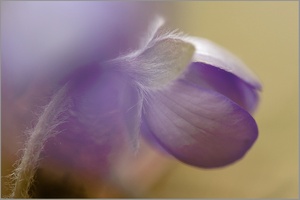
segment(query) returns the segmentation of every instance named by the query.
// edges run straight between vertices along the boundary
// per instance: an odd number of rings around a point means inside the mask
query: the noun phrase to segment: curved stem
[[[29,133],[30,135],[25,147],[23,157],[22,157],[18,166],[14,171],[12,175],[14,183],[11,198],[29,198],[29,190],[33,180],[38,164],[39,157],[44,145],[48,138],[57,134],[59,132],[55,128],[61,124],[66,120],[63,115],[69,108],[70,104],[70,100],[67,96],[68,83],[58,91],[50,102],[46,107],[33,130]]]

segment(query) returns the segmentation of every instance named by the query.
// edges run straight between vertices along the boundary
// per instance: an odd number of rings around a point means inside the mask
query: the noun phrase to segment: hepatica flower
[[[257,106],[258,102],[258,92],[261,88],[259,81],[240,60],[230,53],[209,40],[163,31],[163,22],[160,18],[151,28],[146,39],[137,50],[112,60],[95,64],[74,76],[54,97],[41,117],[29,140],[20,166],[16,174],[22,174],[25,168],[33,173],[35,167],[28,167],[28,157],[34,164],[38,160],[43,144],[49,136],[44,130],[54,129],[59,124],[76,119],[76,124],[63,126],[73,130],[85,130],[89,134],[79,137],[90,137],[98,144],[100,151],[94,153],[96,158],[99,154],[104,166],[112,160],[111,152],[121,149],[125,146],[131,148],[133,153],[139,150],[139,141],[142,137],[156,148],[168,153],[184,163],[198,167],[211,168],[224,166],[232,163],[242,158],[254,143],[258,135],[257,124],[251,115]],[[19,181],[16,188],[25,183]],[[87,139],[79,138],[82,143]],[[49,128],[40,128],[47,125]]]
[[[110,62],[112,68],[128,78],[126,83],[122,83],[133,90],[137,97],[134,101],[135,113],[129,112],[125,113],[127,120],[135,116],[129,133],[136,137],[141,123],[141,133],[151,142],[159,146],[179,160],[190,165],[207,168],[218,167],[229,164],[243,157],[257,138],[258,130],[256,123],[251,114],[257,106],[258,98],[257,90],[261,88],[260,83],[239,59],[215,44],[205,39],[169,34],[155,35],[159,33],[160,22],[156,27],[157,31],[153,33],[151,38],[143,48],[133,53]],[[130,93],[126,93],[121,99],[126,99]],[[115,82],[115,87],[120,89],[119,85]]]

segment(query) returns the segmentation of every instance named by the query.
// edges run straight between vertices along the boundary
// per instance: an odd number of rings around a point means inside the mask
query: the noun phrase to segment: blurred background
[[[51,6],[58,6],[51,4],[43,8],[50,8],[42,11],[35,5],[19,4],[16,9],[16,5],[8,4],[3,6],[1,1],[1,66],[2,70],[1,81],[2,106],[1,119],[1,159],[2,185],[6,184],[3,177],[11,172],[12,166],[19,154],[25,138],[22,133],[35,123],[37,110],[47,102],[53,88],[57,87],[59,80],[67,73],[88,60],[92,60],[101,54],[101,59],[106,59],[114,57],[127,49],[132,49],[137,45],[139,36],[145,31],[148,24],[156,13],[165,17],[170,28],[178,29],[187,34],[207,38],[223,46],[241,58],[260,79],[263,86],[260,104],[254,116],[259,126],[259,138],[253,147],[243,159],[232,165],[222,168],[206,170],[188,166],[176,161],[166,162],[170,167],[160,167],[165,170],[156,170],[159,175],[156,181],[152,181],[142,189],[143,193],[139,197],[162,198],[298,198],[299,181],[298,128],[299,96],[298,81],[299,30],[298,19],[299,15],[298,2],[294,1],[283,2],[277,1],[252,2],[248,1],[230,1],[226,2],[216,1],[207,2],[156,2],[97,5],[101,12],[94,6],[95,11],[91,18],[79,17],[73,21],[63,21],[59,24],[51,24],[51,20],[45,24],[40,16],[51,14]],[[71,35],[63,24],[71,24],[80,20],[84,25],[74,30],[72,25],[70,31],[81,34]],[[30,13],[27,9],[34,11],[39,11],[38,18],[34,17],[30,18]],[[151,163],[140,171],[147,173],[151,170]],[[75,5],[70,13],[77,17],[78,11]],[[143,178],[136,178],[137,185],[143,185]],[[61,37],[54,38],[53,30],[62,30],[55,34]],[[7,194],[7,190],[3,185],[2,194]],[[89,30],[97,30],[93,35],[89,35]],[[93,46],[95,39],[100,44],[96,47]],[[68,5],[59,5],[68,7],[75,2],[68,2]],[[99,28],[95,28],[94,23],[101,24]],[[114,42],[114,48],[106,48]],[[26,45],[30,45],[30,51],[25,49]],[[80,11],[82,17],[87,15]],[[151,157],[152,163],[157,161]],[[86,8],[79,4],[80,9]],[[92,13],[87,8],[86,13]],[[83,42],[73,44],[79,40]],[[62,7],[61,14],[65,13]],[[62,44],[68,47],[64,49]],[[79,31],[83,29],[87,32]]]

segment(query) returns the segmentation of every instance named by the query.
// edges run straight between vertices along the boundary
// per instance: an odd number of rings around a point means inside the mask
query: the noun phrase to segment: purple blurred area
[[[16,84],[26,85],[36,76],[46,76],[52,79],[58,79],[70,71],[91,61],[101,61],[118,56],[121,53],[136,48],[141,36],[143,35],[150,21],[154,15],[154,11],[157,6],[153,3],[117,2],[85,2],[81,1],[71,2],[35,2],[23,2],[7,1],[2,3],[1,14],[1,34],[2,66],[4,78],[8,79]]]
[[[39,114],[43,111],[43,107],[48,103],[53,93],[61,87],[62,83],[67,81],[71,74],[91,63],[102,62],[137,48],[142,38],[146,33],[150,21],[158,14],[165,12],[163,4],[153,2],[142,2],[76,1],[72,2],[62,1],[3,1],[1,5],[1,93],[2,100],[1,125],[1,149],[2,197],[8,195],[7,178],[4,177],[13,170],[13,164],[22,154],[21,150],[24,146],[24,142],[28,136],[24,133],[35,125]],[[123,196],[115,190],[108,188],[102,196]],[[143,171],[145,165],[141,164],[139,171]],[[143,159],[135,162],[145,163]],[[155,157],[152,152],[150,158]]]

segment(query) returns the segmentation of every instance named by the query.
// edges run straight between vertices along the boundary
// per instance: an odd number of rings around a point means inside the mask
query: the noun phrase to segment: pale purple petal
[[[253,113],[258,104],[259,98],[257,89],[233,74],[216,67],[203,63],[192,63],[187,70],[184,76],[184,80],[198,85],[204,88],[210,89],[222,94],[229,98],[236,103],[249,112]]]
[[[176,82],[168,89],[154,92],[149,94],[143,115],[145,121],[146,128],[143,128],[144,134],[151,134],[156,141],[170,153],[183,162],[195,166],[207,168],[224,166],[242,158],[257,138],[258,130],[256,123],[250,114],[226,97],[215,92],[181,80]]]
[[[188,37],[184,39],[191,43],[196,47],[196,51],[193,58],[193,62],[200,62],[208,64],[219,68],[229,72],[237,76],[257,89],[261,89],[261,85],[258,79],[254,73],[248,69],[246,65],[238,58],[230,52],[218,45],[209,40],[203,38],[193,37]]]

